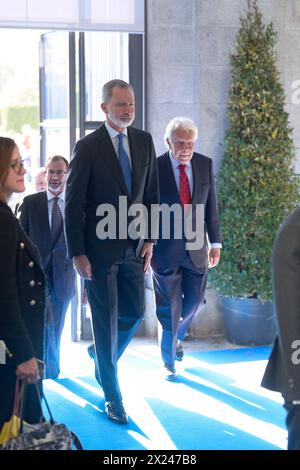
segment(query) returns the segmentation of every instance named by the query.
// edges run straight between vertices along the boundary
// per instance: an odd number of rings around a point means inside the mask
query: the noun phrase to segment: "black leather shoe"
[[[107,401],[105,404],[105,411],[107,415],[108,419],[118,424],[127,424],[128,422],[128,417],[123,405],[121,402]]]
[[[176,381],[177,379],[177,374],[175,368],[170,365],[165,363],[164,366],[164,378],[169,381]]]
[[[183,346],[181,342],[178,342],[176,349],[176,360],[178,361],[182,361],[184,356]]]
[[[102,384],[100,376],[97,365],[95,355],[95,349],[94,344],[90,344],[92,345],[88,346],[87,350],[90,357],[94,362],[95,372],[94,370],[95,377],[100,386],[102,387]]]

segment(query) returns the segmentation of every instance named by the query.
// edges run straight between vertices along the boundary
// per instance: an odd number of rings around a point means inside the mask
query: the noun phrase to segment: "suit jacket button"
[[[31,280],[29,284],[31,287],[35,286],[35,281],[33,280]]]
[[[19,246],[21,247],[19,248],[23,250],[25,247],[24,243],[22,241]]]
[[[36,301],[34,299],[30,301],[30,306],[34,306],[36,303]]]
[[[31,260],[28,264],[28,265],[31,269],[34,265],[34,262],[32,261]]]

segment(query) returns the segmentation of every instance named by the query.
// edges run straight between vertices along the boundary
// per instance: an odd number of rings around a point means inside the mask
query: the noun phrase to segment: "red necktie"
[[[186,171],[186,165],[179,165],[180,173],[180,197],[181,203],[184,207],[184,204],[191,204],[191,195],[188,177],[187,178]]]

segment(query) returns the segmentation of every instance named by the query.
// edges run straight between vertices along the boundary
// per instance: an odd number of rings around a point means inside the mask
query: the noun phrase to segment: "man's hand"
[[[80,255],[78,256],[74,256],[73,259],[74,265],[77,272],[82,278],[88,280],[92,280],[92,274],[91,265],[86,255]]]
[[[16,374],[19,379],[25,381],[29,384],[37,383],[39,379],[38,365],[36,359],[34,358],[29,359],[29,360],[18,365],[16,369]]]
[[[147,272],[150,265],[151,260],[153,252],[153,243],[147,242],[145,242],[143,246],[141,251],[140,256],[144,258],[144,270],[145,274]]]
[[[222,251],[218,248],[211,248],[208,253],[208,267],[211,268],[215,267],[219,263],[220,257],[220,251]]]

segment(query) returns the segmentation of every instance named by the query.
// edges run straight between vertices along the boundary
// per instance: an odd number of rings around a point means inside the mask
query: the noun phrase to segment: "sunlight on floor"
[[[222,432],[237,440],[239,432],[246,433],[282,449],[286,449],[286,431],[284,426],[273,424],[269,418],[270,411],[265,408],[265,403],[282,405],[282,400],[279,394],[260,388],[260,381],[266,364],[264,360],[243,362],[217,363],[210,363],[191,354],[186,355],[183,362],[176,365],[180,380],[176,383],[166,382],[161,375],[161,360],[157,345],[146,342],[133,342],[119,362],[120,382],[126,408],[131,419],[142,432],[131,429],[125,431],[146,449],[176,449],[176,446],[163,424],[161,416],[156,414],[152,405],[153,401],[168,405],[168,409],[180,409],[188,414],[192,413],[223,424]],[[95,383],[91,385],[80,378],[94,375],[94,366],[86,351],[87,345],[64,341],[61,354],[62,372],[60,378],[66,376],[75,383],[103,399],[103,392]],[[52,381],[47,381],[45,385],[60,394],[66,399],[75,403],[84,408],[87,402],[60,384]],[[254,418],[255,410],[260,414]]]

